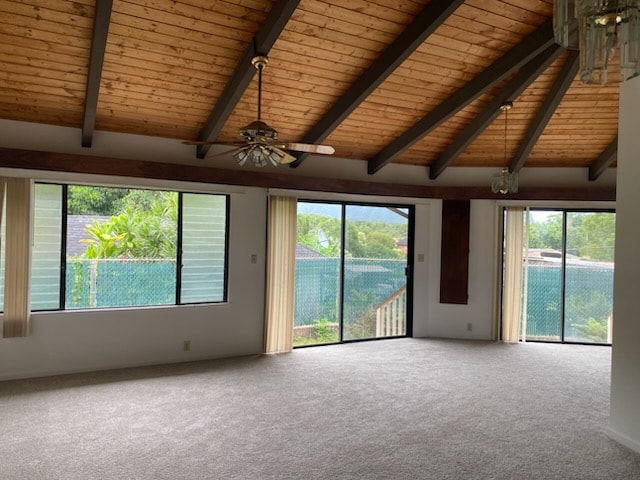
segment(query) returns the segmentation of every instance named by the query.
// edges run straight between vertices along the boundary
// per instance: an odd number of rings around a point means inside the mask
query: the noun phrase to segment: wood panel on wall
[[[440,302],[451,304],[468,304],[469,245],[470,200],[442,200],[442,222],[440,292]]]

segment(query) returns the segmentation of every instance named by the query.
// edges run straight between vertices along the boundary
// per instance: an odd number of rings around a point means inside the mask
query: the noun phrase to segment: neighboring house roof
[[[84,215],[69,215],[67,218],[67,229],[66,250],[67,256],[82,255],[86,250],[88,244],[81,241],[90,237],[85,232],[85,227],[93,222],[93,220],[97,220],[101,222],[108,219],[110,216]]]
[[[300,244],[296,244],[296,258],[324,258],[325,256],[318,252]]]
[[[527,260],[530,265],[560,265],[562,262],[562,251],[551,249],[543,249],[533,248],[528,250],[528,255]],[[613,262],[591,260],[587,258],[582,258],[572,254],[566,254],[566,264],[571,266],[594,267],[610,269],[614,268]]]

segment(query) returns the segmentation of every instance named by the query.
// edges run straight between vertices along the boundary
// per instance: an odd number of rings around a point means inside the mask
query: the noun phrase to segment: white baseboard
[[[640,453],[640,441],[632,439],[625,435],[617,432],[610,427],[606,427],[605,433],[614,440],[630,449],[636,451],[634,452]]]
[[[114,370],[133,368],[176,364],[188,362],[193,362],[211,360],[227,357],[218,357],[210,355],[197,355],[189,356],[188,354],[174,357],[160,358],[154,360],[135,362],[96,364],[79,368],[38,369],[19,371],[2,374],[0,374],[0,382],[5,381],[37,378],[64,375],[69,375]],[[237,356],[250,355],[251,354],[241,354]]]

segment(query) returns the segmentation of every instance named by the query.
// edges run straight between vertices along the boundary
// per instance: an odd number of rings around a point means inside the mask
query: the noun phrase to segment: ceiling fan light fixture
[[[259,167],[263,167],[267,165],[267,154],[265,153],[265,149],[257,145],[251,147],[249,154],[251,161],[255,166]]]
[[[274,149],[272,149],[266,153],[269,159],[274,166],[276,166],[281,163],[284,158],[284,152],[280,152]]]
[[[620,65],[623,82],[640,74],[640,0],[555,0],[553,22],[556,42],[566,48],[580,50],[580,78],[586,84],[604,84],[608,82],[609,64],[615,53],[615,49],[619,47]]]
[[[248,155],[244,148],[242,148],[233,153],[233,156],[236,160],[240,166],[243,166],[248,158]]]

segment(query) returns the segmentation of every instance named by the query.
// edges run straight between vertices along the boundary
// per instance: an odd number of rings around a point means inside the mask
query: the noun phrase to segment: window
[[[152,190],[38,183],[35,187],[34,203],[31,290],[31,310],[81,309],[182,304],[226,301],[228,196]]]

